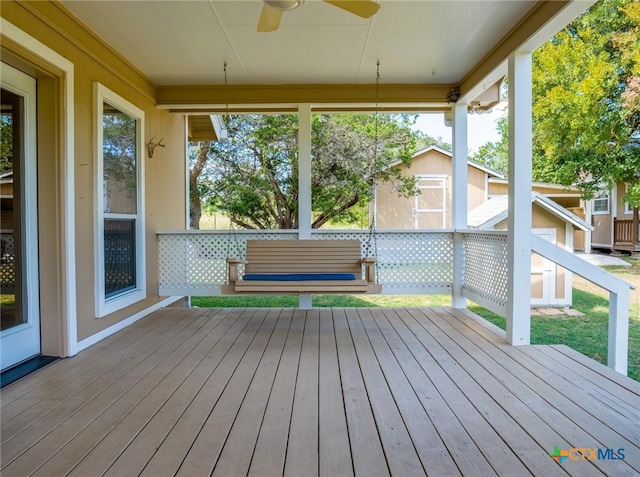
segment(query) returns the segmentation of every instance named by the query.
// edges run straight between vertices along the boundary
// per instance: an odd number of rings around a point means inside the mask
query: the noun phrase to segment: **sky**
[[[496,121],[505,114],[505,110],[499,104],[491,113],[485,114],[468,114],[468,148],[470,152],[476,152],[479,147],[488,142],[497,142],[500,138],[496,126]],[[420,114],[414,128],[423,132],[434,138],[441,138],[444,142],[452,143],[452,128],[444,125],[444,113],[433,113],[431,114]]]

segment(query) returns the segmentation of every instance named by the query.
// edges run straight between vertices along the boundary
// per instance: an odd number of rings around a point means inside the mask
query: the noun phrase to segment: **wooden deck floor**
[[[163,309],[75,356],[53,364],[1,390],[1,476],[130,476],[134,475],[233,476],[392,475],[396,476],[493,475],[638,475],[640,471],[640,385],[562,346],[511,347],[468,313],[449,309]],[[585,460],[575,450],[561,466],[549,456],[556,449],[584,448]],[[597,448],[604,458],[621,449],[616,460],[597,458]]]

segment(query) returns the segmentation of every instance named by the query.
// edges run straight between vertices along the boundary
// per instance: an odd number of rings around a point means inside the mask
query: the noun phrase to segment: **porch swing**
[[[248,240],[246,244],[246,258],[227,258],[228,275],[227,284],[220,287],[223,295],[293,295],[316,294],[380,294],[383,286],[377,283],[376,261],[377,247],[375,221],[375,205],[376,183],[375,167],[378,145],[378,112],[379,68],[380,64],[378,60],[376,84],[375,135],[375,149],[372,161],[372,196],[374,200],[367,247],[374,257],[363,257],[361,240],[317,240],[305,239],[283,240]],[[239,254],[240,249],[232,226],[230,231],[234,236]],[[225,97],[227,86],[226,61],[225,63]],[[244,274],[240,276],[240,265],[244,265]]]

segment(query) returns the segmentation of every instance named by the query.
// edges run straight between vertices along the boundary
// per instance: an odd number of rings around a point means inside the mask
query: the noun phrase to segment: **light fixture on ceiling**
[[[305,0],[264,0],[264,3],[275,9],[283,11],[288,11],[297,8],[303,4]]]

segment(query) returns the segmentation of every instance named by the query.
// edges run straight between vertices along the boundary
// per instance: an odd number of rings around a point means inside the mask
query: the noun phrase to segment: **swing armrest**
[[[368,283],[375,283],[375,270],[376,258],[371,257],[367,257],[362,259],[358,262],[365,265],[365,278]]]
[[[227,258],[226,261],[228,265],[228,280],[229,284],[234,284],[238,281],[239,273],[239,265],[248,263],[246,260],[233,258]]]

